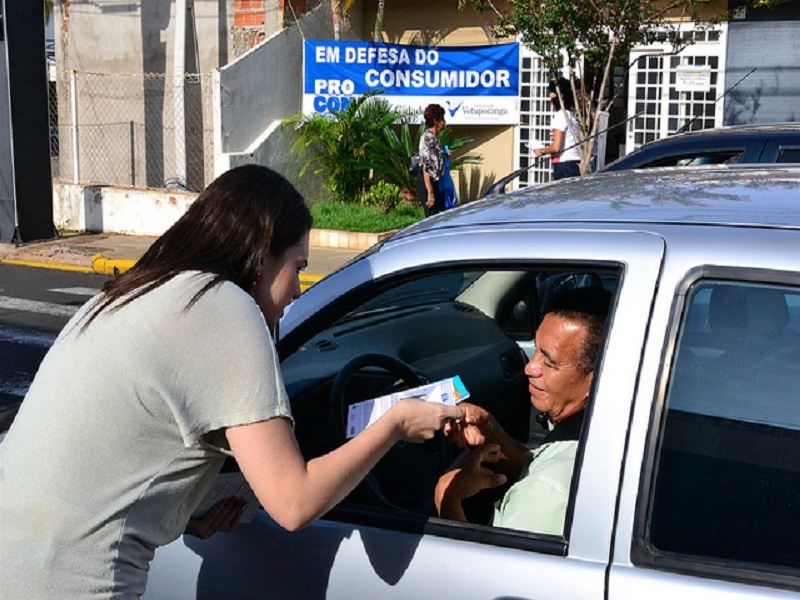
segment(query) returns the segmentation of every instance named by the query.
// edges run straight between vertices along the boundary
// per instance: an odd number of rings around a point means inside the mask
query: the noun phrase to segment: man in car
[[[444,429],[447,436],[468,451],[461,454],[448,471],[440,478],[435,491],[436,506],[440,517],[467,521],[462,502],[482,490],[499,486],[509,482],[513,484],[495,506],[491,525],[554,535],[562,534],[578,442],[610,303],[610,294],[601,288],[576,288],[556,297],[542,320],[535,337],[535,354],[525,367],[532,405],[545,416],[541,419],[550,431],[541,446],[531,449],[507,434],[489,412],[475,405],[460,403],[465,417]]]

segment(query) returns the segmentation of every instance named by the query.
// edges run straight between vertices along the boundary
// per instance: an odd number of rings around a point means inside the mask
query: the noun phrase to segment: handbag
[[[410,174],[416,177],[419,174],[421,166],[419,154],[415,153],[410,157],[408,166],[408,170]]]
[[[458,206],[459,203],[454,182],[450,174],[450,159],[448,155],[445,155],[444,162],[444,170],[442,178],[439,181],[439,187],[443,200],[445,209],[449,209]]]

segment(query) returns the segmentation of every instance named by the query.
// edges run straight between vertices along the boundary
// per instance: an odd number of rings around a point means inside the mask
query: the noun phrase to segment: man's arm
[[[467,518],[464,512],[462,502],[482,490],[503,485],[507,480],[505,475],[496,473],[484,466],[484,463],[495,463],[501,459],[499,447],[493,444],[485,444],[473,450],[461,454],[452,465],[449,471],[440,477],[434,492],[434,499],[439,517],[466,522]]]

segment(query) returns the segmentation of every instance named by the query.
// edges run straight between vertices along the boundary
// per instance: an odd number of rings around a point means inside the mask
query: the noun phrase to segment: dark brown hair
[[[556,110],[561,110],[561,103],[556,90],[556,87],[558,87],[566,109],[571,111],[575,110],[575,101],[572,86],[569,80],[561,76],[558,80],[550,80],[548,87],[548,94],[556,94],[555,98],[551,99],[552,104]],[[579,88],[580,84],[580,80],[575,80],[576,88]]]
[[[285,178],[271,169],[257,165],[247,165],[231,169],[217,178],[196,199],[183,216],[152,244],[145,254],[129,271],[104,283],[102,296],[89,313],[83,329],[87,327],[99,313],[114,304],[113,310],[120,308],[167,282],[181,272],[194,270],[216,275],[213,279],[191,299],[190,306],[208,290],[224,281],[230,281],[249,293],[260,265],[268,254],[279,259],[287,249],[297,243],[312,227],[312,218],[303,198]]]
[[[432,128],[436,120],[443,120],[445,116],[445,110],[441,105],[433,103],[435,104],[429,104],[425,109],[423,115],[425,120],[425,124],[427,128]]]

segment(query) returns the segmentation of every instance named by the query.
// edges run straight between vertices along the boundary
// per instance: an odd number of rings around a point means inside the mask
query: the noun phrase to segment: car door
[[[609,598],[695,598],[712,599],[797,597],[800,592],[800,524],[796,511],[800,488],[800,277],[797,259],[798,231],[753,229],[698,228],[682,232],[669,247],[651,323],[628,444],[609,582]]]
[[[477,227],[463,231],[430,232],[393,241],[312,287],[285,316],[278,346],[296,420],[296,431],[303,451],[314,454],[316,437],[323,437],[329,420],[325,398],[309,401],[340,365],[330,357],[351,352],[397,351],[416,368],[437,377],[449,372],[448,362],[454,355],[468,367],[452,375],[460,374],[476,397],[484,394],[478,373],[486,350],[498,347],[500,369],[509,379],[526,388],[521,362],[513,360],[508,347],[526,348],[522,333],[527,324],[528,287],[536,274],[538,297],[545,296],[550,285],[564,285],[589,272],[596,283],[613,286],[614,300],[575,471],[563,535],[546,535],[494,527],[487,524],[454,522],[418,512],[348,500],[314,524],[295,534],[283,531],[262,511],[232,534],[219,534],[204,542],[187,536],[156,552],[145,597],[270,598],[603,598],[623,453],[640,358],[664,251],[663,239],[650,233],[615,231],[581,231],[568,224],[561,228],[550,226]],[[447,325],[452,317],[424,284],[438,277],[449,283],[436,288],[443,299],[453,288],[459,300],[446,303],[469,319]],[[389,315],[385,299],[408,301]],[[447,344],[462,336],[468,347],[455,350]],[[506,339],[496,341],[492,321],[498,323]],[[475,352],[483,358],[477,362],[468,362]],[[415,327],[399,326],[399,321],[415,323]],[[519,417],[508,414],[509,427]]]

